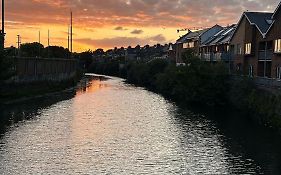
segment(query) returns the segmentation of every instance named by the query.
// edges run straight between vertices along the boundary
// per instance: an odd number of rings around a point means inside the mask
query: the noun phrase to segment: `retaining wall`
[[[13,58],[14,60],[14,69],[16,73],[14,77],[10,80],[16,83],[34,82],[39,81],[60,81],[69,80],[75,77],[77,69],[78,61],[73,59],[66,59],[46,58]]]

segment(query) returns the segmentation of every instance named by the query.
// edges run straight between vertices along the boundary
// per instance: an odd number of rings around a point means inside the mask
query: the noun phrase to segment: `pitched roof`
[[[193,31],[191,31],[183,36],[179,39],[178,38],[177,43],[183,43],[190,39],[195,39],[199,38],[202,34],[209,30],[209,28],[207,29],[200,30],[196,31],[191,32]]]
[[[267,32],[271,25],[273,21],[272,22],[271,18],[273,14],[273,13],[256,12],[246,12],[244,13],[246,17],[250,23],[252,25],[256,25],[257,29],[262,33],[260,34],[265,34]]]
[[[221,30],[211,37],[206,41],[203,44],[202,42],[202,46],[205,46],[216,45],[229,43],[230,40],[235,30],[237,25],[233,24],[233,25],[225,27]]]
[[[244,12],[241,17],[233,34],[230,39],[231,41],[236,32],[239,26],[242,21],[243,18],[245,17],[250,24],[255,26],[259,31],[263,37],[264,38],[265,38],[267,33],[273,25],[274,24],[274,20],[271,19],[273,13],[259,12]]]

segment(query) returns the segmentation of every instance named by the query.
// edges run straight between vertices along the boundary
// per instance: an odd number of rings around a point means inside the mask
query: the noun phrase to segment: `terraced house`
[[[252,77],[263,77],[281,79],[281,13],[281,2],[276,9],[274,13],[254,12],[244,12],[241,17],[237,27],[230,41],[232,54],[233,54],[234,72],[241,74],[248,75]]]
[[[219,61],[230,62],[231,58],[229,43],[232,36],[236,28],[236,25],[234,24],[223,28],[200,45],[200,58],[203,60],[211,62],[217,62]]]
[[[176,63],[179,64],[183,63],[182,57],[182,53],[187,49],[193,49],[197,55],[199,55],[200,45],[207,40],[212,36],[222,29],[222,27],[218,25],[216,25],[210,28],[196,31],[190,31],[189,29],[189,32],[177,40],[176,45]]]

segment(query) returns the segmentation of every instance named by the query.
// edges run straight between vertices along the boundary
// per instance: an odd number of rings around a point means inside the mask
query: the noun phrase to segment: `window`
[[[281,78],[281,67],[277,67],[276,72],[276,78],[280,80]]]
[[[251,64],[249,67],[249,77],[253,77],[253,66]]]
[[[189,42],[189,48],[193,48],[194,46],[194,42]]]
[[[194,42],[186,42],[188,43],[184,43],[183,46],[184,49],[189,48],[194,48]]]
[[[249,54],[247,55],[251,54],[251,43],[247,43],[245,47],[245,54]]]
[[[230,47],[231,46],[227,45],[226,50],[228,53],[230,51]]]
[[[237,44],[236,49],[236,53],[237,55],[241,55],[242,53],[242,48],[240,44]]]
[[[275,47],[274,52],[277,53],[281,53],[281,39],[277,39],[279,40],[275,40],[275,44],[274,44],[275,46],[274,49]]]

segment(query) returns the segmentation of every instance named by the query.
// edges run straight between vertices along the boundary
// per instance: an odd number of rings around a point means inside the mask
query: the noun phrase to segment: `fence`
[[[14,67],[16,74],[12,79],[12,81],[17,82],[23,82],[44,81],[60,81],[69,79],[73,78],[76,74],[77,66],[78,63],[77,60],[71,59],[59,59],[33,58],[13,58],[15,67]]]
[[[252,79],[256,86],[261,87],[267,88],[270,89],[281,89],[281,79],[277,79],[262,77],[250,77]],[[237,75],[231,75],[231,78],[234,80],[241,80],[246,77],[250,78],[247,76]]]

